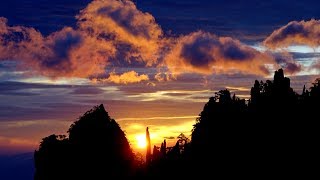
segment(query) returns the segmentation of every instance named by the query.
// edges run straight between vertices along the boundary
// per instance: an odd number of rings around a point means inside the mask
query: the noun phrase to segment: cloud
[[[161,27],[156,22],[154,17],[149,13],[140,11],[131,0],[94,0],[76,16],[77,24],[75,28],[67,27],[45,36],[35,29],[21,26],[8,26],[6,18],[0,18],[0,60],[10,60],[17,61],[18,68],[23,71],[52,78],[69,77],[86,78],[100,81],[127,84],[150,80],[147,75],[139,75],[134,72],[129,72],[122,75],[118,75],[109,71],[110,67],[142,67],[157,67],[159,71],[153,73],[153,79],[164,82],[176,78],[178,74],[189,73],[195,73],[207,75],[221,73],[243,73],[261,75],[269,74],[268,65],[278,67],[279,63],[271,53],[258,51],[230,37],[219,37],[212,34],[200,31],[178,37],[165,37]],[[284,65],[293,72],[299,71],[299,65],[290,60],[285,63],[282,59],[280,64]],[[107,79],[97,77],[105,77],[109,74]]]
[[[11,60],[18,61],[19,69],[53,78],[60,77],[72,77],[89,78],[96,77],[106,73],[106,66],[119,63],[125,64],[139,62],[147,66],[151,66],[157,64],[161,48],[166,40],[162,36],[162,30],[151,14],[140,11],[132,1],[126,0],[97,0],[89,3],[87,7],[81,11],[77,17],[78,23],[76,28],[66,27],[45,37],[38,31],[33,28],[18,26],[8,26],[6,18],[0,18],[0,60]]]
[[[71,94],[82,95],[98,95],[103,93],[104,91],[102,89],[95,87],[78,87],[80,88],[75,88]]]
[[[176,40],[176,44],[165,58],[165,62],[171,72],[175,74],[188,73],[213,74],[219,72],[228,72],[232,70],[237,70],[245,73],[262,74],[264,75],[269,73],[264,64],[276,64],[273,57],[267,53],[260,52],[248,46],[243,44],[239,41],[228,37],[218,37],[212,34],[200,31],[181,37]]]
[[[317,61],[314,61],[311,65],[309,69],[311,70],[315,69],[313,70],[320,70],[320,60],[315,60]]]
[[[293,58],[298,59],[307,59],[318,58],[320,57],[320,53],[316,52],[290,52],[291,55],[292,53]]]
[[[144,81],[148,81],[149,79],[148,75],[144,74],[139,75],[137,72],[133,71],[129,71],[119,75],[114,72],[112,72],[110,73],[108,78],[102,79],[104,78],[95,78],[91,81],[96,82],[105,82],[119,84],[127,84],[138,83]]]
[[[156,64],[158,57],[158,53],[160,49],[161,39],[163,33],[161,28],[156,22],[154,17],[150,13],[145,13],[137,9],[136,5],[130,0],[97,0],[91,2],[85,9],[81,11],[79,15],[77,16],[79,28],[93,36],[104,38],[115,41],[119,49],[129,46],[129,53],[125,53],[128,61],[131,57],[144,62],[148,65]]]
[[[283,48],[287,47],[291,45],[307,45],[313,47],[319,46],[320,44],[320,21],[318,20],[312,19],[309,21],[293,21],[282,27],[276,30],[269,36],[264,40],[263,44],[267,47],[272,49]]]
[[[133,99],[133,100],[140,101],[149,101],[164,100],[173,101],[195,102],[199,102],[199,99],[195,99],[192,97],[201,95],[204,97],[209,97],[217,91],[207,89],[204,89],[200,90],[160,90],[153,92],[143,92],[136,94],[126,96]],[[208,99],[207,99],[203,102],[207,102]]]
[[[284,67],[283,67],[286,73],[290,74],[294,74],[302,71],[302,67],[301,64],[300,64],[296,62],[288,62],[290,63],[286,63]]]
[[[115,53],[113,44],[104,40],[89,36],[82,32],[66,27],[59,31],[53,33],[46,37],[43,37],[42,34],[34,29],[20,26],[8,26],[6,18],[0,18],[0,60],[14,60],[19,62],[17,67],[25,71],[28,70],[42,75],[54,78],[57,77],[81,77],[85,78],[91,76],[101,73],[104,73],[105,67],[108,63],[108,58],[112,57]]]
[[[46,52],[46,50],[43,46],[44,42],[44,38],[41,33],[37,31],[33,28],[29,28],[20,26],[7,26],[7,19],[0,17],[0,60],[7,60],[12,59],[16,60],[20,59],[26,61],[38,58],[42,53],[39,51]]]
[[[284,51],[280,52],[282,53],[274,53],[273,56],[275,57],[275,61],[283,68],[286,73],[290,74],[294,74],[299,72],[303,69],[302,65],[295,61],[292,54],[288,52]]]

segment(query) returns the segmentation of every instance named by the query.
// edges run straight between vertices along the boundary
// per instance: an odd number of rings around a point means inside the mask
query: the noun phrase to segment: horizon
[[[116,120],[125,132],[134,150],[140,152],[145,150],[138,147],[138,139],[145,134],[145,128],[150,127],[151,142],[159,147],[164,138],[168,140],[170,145],[174,145],[176,137],[181,133],[189,136],[199,114],[210,97],[220,90],[227,89],[241,98],[248,99],[254,80],[262,80],[271,79],[275,70],[282,68],[290,79],[293,89],[300,94],[304,85],[310,87],[319,74],[320,65],[319,33],[316,29],[320,27],[320,14],[316,8],[319,3],[311,1],[303,3],[296,1],[272,1],[259,4],[233,1],[228,3],[202,0],[197,2],[191,1],[139,1],[135,4],[128,0],[118,1],[114,0],[98,1],[61,1],[35,0],[27,2],[12,0],[0,8],[0,64],[0,155],[16,154],[35,151],[44,137],[51,134],[66,134],[69,127],[80,116],[95,105],[104,104],[110,116]]]

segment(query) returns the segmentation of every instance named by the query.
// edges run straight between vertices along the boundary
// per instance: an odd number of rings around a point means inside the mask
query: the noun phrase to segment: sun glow
[[[147,143],[146,140],[146,135],[142,134],[140,134],[136,136],[137,147],[141,149],[146,148]]]

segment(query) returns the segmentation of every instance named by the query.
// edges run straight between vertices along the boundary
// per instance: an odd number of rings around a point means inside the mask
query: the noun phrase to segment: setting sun
[[[138,135],[136,137],[137,147],[143,149],[141,148],[146,148],[147,143],[146,142],[146,136],[143,134]]]

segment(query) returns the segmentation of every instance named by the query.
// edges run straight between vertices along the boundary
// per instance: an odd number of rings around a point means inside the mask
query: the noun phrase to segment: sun
[[[146,148],[147,142],[146,143],[146,138],[144,134],[141,134],[136,136],[137,147],[142,149],[145,148]]]

